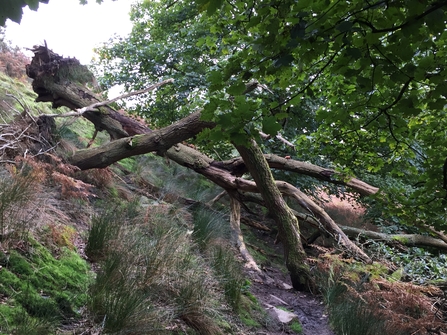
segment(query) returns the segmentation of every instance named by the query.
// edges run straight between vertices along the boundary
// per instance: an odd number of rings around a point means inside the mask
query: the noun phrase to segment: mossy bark
[[[267,208],[277,224],[280,238],[284,246],[284,253],[287,267],[289,271],[293,287],[298,290],[309,290],[311,281],[310,270],[307,261],[307,256],[305,252],[301,241],[298,221],[286,203],[282,195],[277,186],[267,162],[261,150],[253,139],[248,146],[235,145],[245,163],[257,186],[265,202]]]

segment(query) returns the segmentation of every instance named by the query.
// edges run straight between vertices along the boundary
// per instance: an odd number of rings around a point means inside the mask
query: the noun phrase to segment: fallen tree
[[[445,251],[447,251],[447,243],[439,239],[429,236],[422,235],[416,234],[387,234],[378,232],[370,231],[352,227],[344,226],[340,226],[344,233],[352,238],[356,239],[365,237],[371,239],[383,242],[390,245],[402,244],[402,245],[411,247],[415,246],[420,247],[430,247]]]
[[[235,146],[243,156],[229,161],[219,162],[190,147],[179,143],[197,134],[205,128],[215,127],[212,122],[200,120],[200,110],[167,127],[157,130],[152,130],[139,122],[118,112],[109,106],[110,101],[104,101],[85,86],[92,80],[91,74],[74,58],[64,59],[41,45],[33,50],[35,54],[26,72],[33,80],[33,89],[38,95],[36,101],[52,102],[54,108],[65,106],[76,111],[72,115],[84,117],[92,123],[97,131],[105,131],[110,134],[111,142],[96,148],[90,148],[76,151],[72,156],[67,158],[70,163],[82,169],[103,168],[126,157],[155,152],[201,174],[226,190],[236,199],[242,200],[241,192],[260,192],[266,206],[273,215],[278,226],[281,240],[284,244],[287,265],[295,288],[306,289],[311,283],[311,278],[301,243],[299,226],[296,218],[282,199],[282,194],[286,194],[295,199],[299,205],[313,213],[320,223],[319,228],[332,235],[336,241],[353,256],[367,262],[372,262],[369,258],[356,244],[352,242],[323,210],[295,187],[285,182],[275,181],[271,175],[270,168],[283,169],[308,175],[322,180],[349,187],[363,195],[375,194],[379,189],[354,178],[348,178],[332,170],[272,155],[263,155],[253,140],[251,144]],[[240,177],[247,171],[251,173],[255,182]]]

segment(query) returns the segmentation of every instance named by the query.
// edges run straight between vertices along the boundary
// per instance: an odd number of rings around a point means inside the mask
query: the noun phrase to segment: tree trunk
[[[357,228],[345,226],[339,226],[349,237],[356,238],[363,236],[375,240],[381,241],[391,245],[401,244],[406,246],[431,247],[435,248],[440,250],[447,251],[447,243],[439,239],[433,238],[433,237],[415,234],[388,234],[370,231],[365,230]]]
[[[307,262],[307,256],[302,245],[300,235],[298,221],[284,200],[276,184],[270,169],[262,152],[254,140],[252,140],[249,146],[235,145],[245,163],[257,186],[265,202],[267,208],[277,224],[281,240],[283,242],[286,265],[289,270],[293,287],[298,290],[309,290],[311,286],[310,268]]]
[[[233,242],[238,249],[245,262],[245,267],[253,270],[262,276],[262,272],[256,263],[254,259],[248,251],[245,244],[240,226],[241,218],[240,211],[241,207],[239,201],[234,198],[230,194],[230,223],[232,230],[233,238]]]

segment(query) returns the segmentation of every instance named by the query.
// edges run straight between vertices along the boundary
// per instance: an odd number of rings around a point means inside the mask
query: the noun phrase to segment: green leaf
[[[245,91],[246,87],[244,83],[240,82],[237,83],[231,86],[227,89],[227,93],[233,96],[241,95]]]
[[[294,57],[290,54],[285,54],[287,55],[282,56],[275,60],[273,64],[274,64],[275,67],[288,66],[294,61]]]
[[[336,29],[340,31],[341,32],[345,32],[351,30],[353,23],[350,21],[344,21],[342,22],[336,26]]]
[[[36,11],[38,9],[39,5],[39,0],[25,0],[26,4],[28,5],[31,10],[35,10]]]
[[[276,112],[275,117],[277,120],[281,120],[287,118],[289,115],[289,113],[277,113]]]
[[[247,134],[236,132],[238,133],[231,133],[230,136],[231,141],[236,145],[244,145],[248,143],[248,136]]]
[[[207,9],[207,15],[209,16],[213,15],[216,11],[222,7],[223,1],[224,0],[213,0],[209,1]]]
[[[276,116],[267,116],[269,117],[265,117],[262,122],[262,130],[267,134],[274,136],[278,133],[279,130],[281,130],[281,126],[277,121],[275,117]]]
[[[6,0],[2,5],[1,11],[0,14],[0,26],[4,26],[5,22],[8,18],[17,23],[20,23],[22,16],[23,10],[22,12],[22,7],[26,6],[24,1],[22,1]]]

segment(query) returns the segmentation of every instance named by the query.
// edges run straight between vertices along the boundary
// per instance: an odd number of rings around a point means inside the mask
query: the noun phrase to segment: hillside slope
[[[284,268],[281,245],[273,244],[278,231],[262,207],[252,204],[243,211],[243,234],[257,267],[248,267],[236,247],[235,237],[229,223],[229,199],[211,182],[165,159],[149,154],[123,160],[107,168],[82,171],[66,163],[63,158],[88,144],[94,133],[93,127],[80,118],[58,118],[50,130],[57,135],[57,143],[46,143],[42,137],[42,126],[36,122],[36,115],[54,113],[47,105],[34,103],[35,95],[27,82],[13,79],[0,73],[0,276],[0,334],[295,334],[335,334],[328,324],[343,334],[415,334],[444,334],[446,305],[440,287],[415,285],[404,278],[397,265],[380,254],[386,247],[374,242],[369,252],[376,262],[368,266],[339,254],[337,248],[308,245],[309,260],[318,280],[313,293],[323,295],[329,315],[318,297],[292,290]],[[105,135],[99,134],[94,146],[109,140]]]

